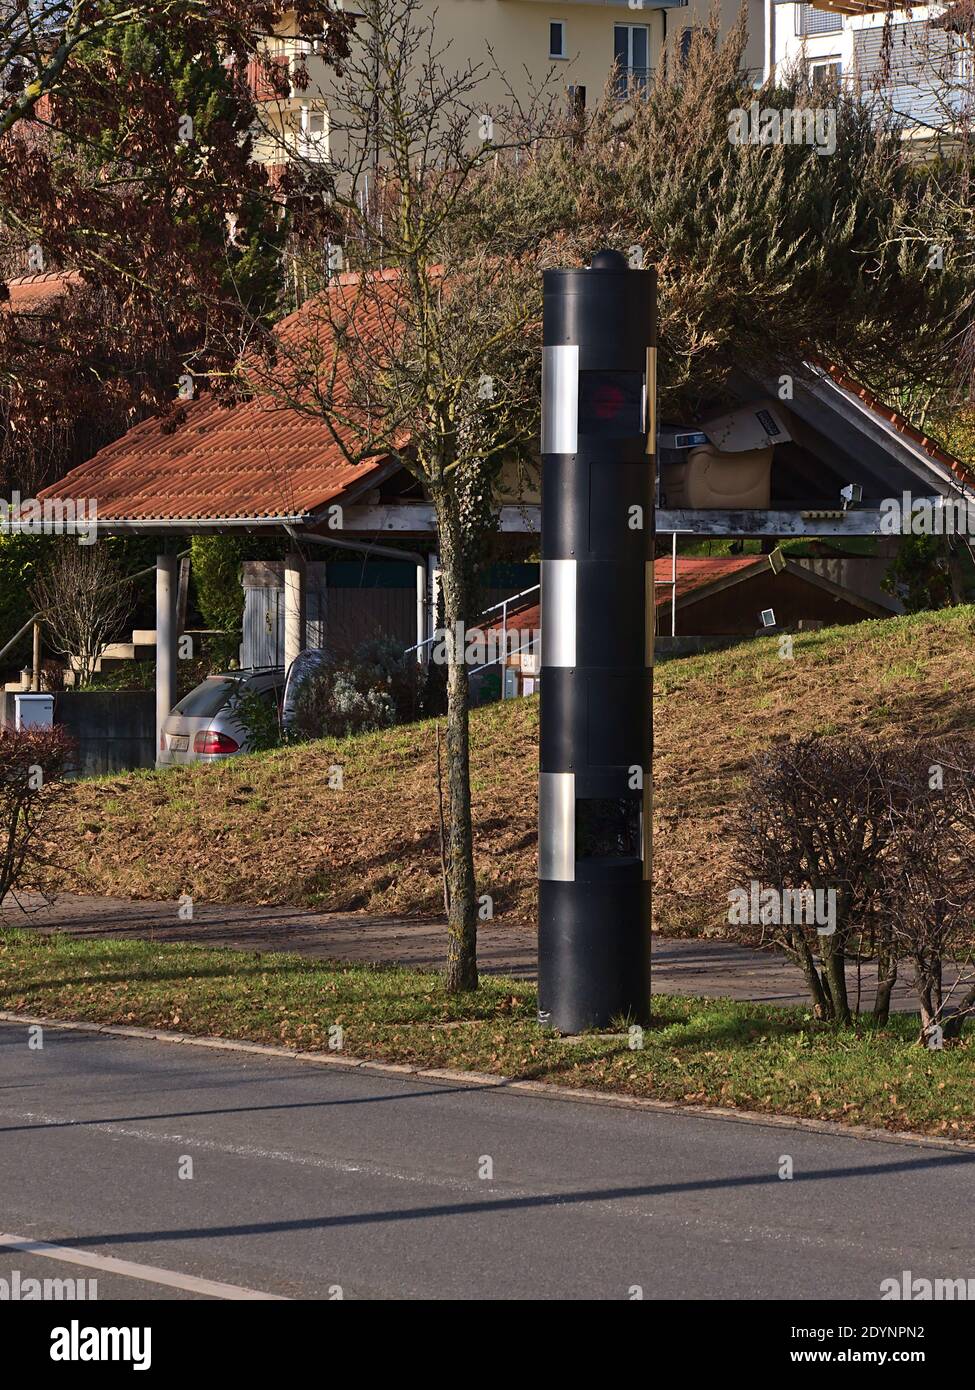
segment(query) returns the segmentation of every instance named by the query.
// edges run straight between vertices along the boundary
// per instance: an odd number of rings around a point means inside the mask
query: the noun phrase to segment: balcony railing
[[[257,101],[269,101],[277,99],[286,99],[290,94],[290,84],[288,80],[290,69],[288,54],[274,54],[265,59],[253,59],[247,64],[246,75],[249,89]]]

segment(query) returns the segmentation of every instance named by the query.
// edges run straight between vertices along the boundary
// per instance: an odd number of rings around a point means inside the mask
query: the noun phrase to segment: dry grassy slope
[[[184,891],[201,900],[314,905],[325,909],[401,913],[442,911],[438,850],[435,729],[429,722],[339,743],[325,743],[162,774],[136,774],[77,785],[57,847],[62,889],[124,896],[174,899]],[[655,925],[674,934],[718,930],[727,904],[727,820],[749,757],[776,734],[843,731],[943,733],[975,728],[975,608],[959,608],[941,614],[866,623],[797,637],[792,661],[780,659],[775,638],[660,666],[656,676]],[[531,923],[534,909],[537,701],[530,698],[476,711],[472,727],[479,886],[493,896],[497,921]],[[344,790],[329,790],[327,769],[337,762],[344,767]]]

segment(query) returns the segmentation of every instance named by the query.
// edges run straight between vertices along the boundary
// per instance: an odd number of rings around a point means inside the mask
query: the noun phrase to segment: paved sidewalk
[[[289,906],[265,907],[195,903],[193,921],[179,921],[177,903],[64,895],[49,904],[34,895],[22,899],[27,915],[9,901],[2,916],[12,924],[27,925],[44,932],[62,931],[81,938],[145,938],[260,951],[290,951],[311,957],[350,962],[382,962],[438,970],[444,963],[446,925],[441,919],[314,912]],[[806,1003],[798,971],[778,954],[711,939],[677,939],[653,937],[653,984],[655,992],[761,1001],[784,1005]],[[533,979],[537,969],[535,932],[518,927],[484,924],[479,927],[479,965],[484,972]],[[908,1011],[916,1008],[906,978],[896,986],[893,1008]],[[871,1007],[876,972],[864,966],[862,984],[863,1008]]]

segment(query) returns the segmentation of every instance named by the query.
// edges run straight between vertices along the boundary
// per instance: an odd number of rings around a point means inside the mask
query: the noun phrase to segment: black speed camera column
[[[588,269],[545,272],[542,395],[542,652],[539,811],[539,1022],[563,1032],[650,1021],[650,828],[651,708],[655,459],[651,452],[654,434],[656,278],[653,270],[632,270],[619,252],[601,251]]]

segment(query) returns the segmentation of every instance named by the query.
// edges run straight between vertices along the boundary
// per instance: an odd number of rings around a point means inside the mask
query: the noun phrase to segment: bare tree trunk
[[[926,1038],[933,1025],[938,1021],[940,1009],[935,982],[930,971],[920,957],[915,957],[915,987],[920,1009],[922,1039]]]
[[[878,979],[872,1017],[879,1023],[886,1024],[889,1018],[891,996],[898,974],[898,961],[893,947],[885,928],[877,938],[876,949],[876,956],[878,967]]]
[[[834,936],[822,937],[821,954],[823,969],[831,1000],[833,1020],[843,1026],[847,1026],[852,1022],[847,992],[845,969],[845,951],[838,931]]]
[[[469,685],[462,628],[469,617],[469,583],[465,558],[462,552],[462,532],[452,498],[442,496],[436,501],[442,566],[442,584],[448,657],[446,737],[449,825],[448,880],[449,885],[448,950],[445,981],[448,994],[473,990],[478,986],[476,950],[477,902],[474,866],[469,753]]]
[[[450,906],[450,894],[447,865],[446,830],[444,808],[442,763],[441,754],[441,733],[439,717],[436,721],[436,742],[437,780],[439,823],[439,841],[442,881],[445,913],[449,919]]]
[[[800,927],[791,931],[791,953],[801,967],[813,1006],[813,1012],[817,1018],[826,1019],[831,1016],[832,1008],[830,999],[817,972],[814,959]]]
[[[957,1005],[955,1010],[946,1020],[944,1027],[944,1038],[956,1038],[961,1035],[965,1020],[975,1008],[975,985],[972,985]]]

